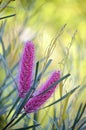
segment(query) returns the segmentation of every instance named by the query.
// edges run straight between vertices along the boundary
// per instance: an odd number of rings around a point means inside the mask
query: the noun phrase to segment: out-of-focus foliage
[[[86,100],[85,101],[86,89],[86,57],[85,59],[86,53],[86,49],[85,51],[86,45],[86,8],[86,0],[71,0],[73,1],[67,0],[27,0],[0,0],[0,125],[1,129],[7,125],[11,120],[12,115],[15,114],[15,108],[17,109],[18,108],[19,98],[16,103],[15,102],[17,95],[18,97],[17,89],[17,85],[18,65],[22,50],[25,41],[29,40],[33,40],[36,46],[36,55],[37,61],[47,56],[46,60],[41,63],[40,62],[39,71],[45,66],[49,59],[49,58],[54,59],[52,63],[48,68],[43,77],[41,81],[42,83],[46,79],[47,75],[54,69],[60,69],[62,73],[62,78],[65,74],[69,73],[72,75],[64,81],[60,82],[59,87],[51,98],[46,104],[47,105],[61,98],[68,92],[73,89],[80,84],[80,89],[77,89],[75,93],[67,95],[65,99],[57,104],[55,104],[51,107],[47,107],[46,109],[41,110],[35,114],[31,114],[26,116],[20,114],[16,120],[18,119],[20,120],[15,123],[18,124],[13,127],[14,128],[28,127],[29,130],[28,123],[33,130],[36,130],[35,125],[42,124],[36,128],[40,129],[44,128],[46,130],[56,129],[60,129],[67,130],[65,129],[77,130],[81,130],[86,129],[86,116],[85,112],[86,104],[85,106]],[[8,119],[7,117],[9,112],[10,112]],[[15,107],[11,109],[14,104]],[[22,118],[23,120],[19,122]],[[65,26],[63,25],[68,24]],[[12,112],[9,111],[12,110]]]

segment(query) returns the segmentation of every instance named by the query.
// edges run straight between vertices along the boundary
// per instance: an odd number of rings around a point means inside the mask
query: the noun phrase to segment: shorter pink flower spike
[[[29,90],[31,86],[33,78],[33,69],[35,62],[35,49],[34,45],[31,41],[27,41],[29,42],[26,42],[22,57],[21,56],[20,66],[19,77],[18,84],[18,88],[19,96],[22,98],[24,98],[26,94]]]
[[[44,94],[40,94],[42,93],[52,85],[52,84],[60,79],[60,71],[54,71],[50,77],[46,82],[45,84],[41,86],[39,90],[36,91],[38,92],[34,92],[33,97],[29,99],[29,100],[26,104],[24,108],[27,114],[28,113],[35,112],[36,111],[49,99],[54,92],[56,87],[56,85],[54,86],[46,92]]]

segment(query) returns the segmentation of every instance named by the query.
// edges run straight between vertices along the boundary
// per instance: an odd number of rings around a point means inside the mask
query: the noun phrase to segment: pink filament
[[[29,100],[26,104],[24,108],[27,114],[28,113],[29,113],[37,111],[47,100],[47,98],[48,100],[53,93],[54,93],[56,86],[57,85],[54,86],[45,93],[44,94],[40,94],[42,93],[48,88],[55,82],[59,80],[60,78],[60,71],[54,71],[50,77],[46,82],[45,84],[41,86],[39,90],[33,94],[33,97],[29,99]]]
[[[31,84],[33,77],[33,70],[35,58],[35,49],[34,45],[31,41],[27,41],[29,42],[26,42],[22,57],[20,62],[20,66],[19,79],[18,83],[19,83],[18,87],[19,95],[21,98],[24,98],[26,94],[29,90],[31,86]]]

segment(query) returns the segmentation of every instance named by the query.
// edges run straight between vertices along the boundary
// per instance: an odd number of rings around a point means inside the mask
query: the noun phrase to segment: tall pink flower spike
[[[34,45],[31,41],[27,41],[29,42],[26,42],[22,57],[20,63],[20,69],[19,73],[18,88],[19,96],[22,98],[24,98],[26,94],[29,90],[31,86],[33,78],[33,72],[35,61],[35,49]]]
[[[26,104],[24,108],[27,114],[28,113],[35,112],[36,111],[49,99],[54,92],[56,88],[56,86],[54,86],[45,93],[44,94],[40,94],[42,93],[48,88],[55,82],[60,79],[60,71],[54,71],[51,75],[49,79],[47,80],[45,84],[43,84],[37,92],[34,92],[33,97],[29,99],[29,100]]]

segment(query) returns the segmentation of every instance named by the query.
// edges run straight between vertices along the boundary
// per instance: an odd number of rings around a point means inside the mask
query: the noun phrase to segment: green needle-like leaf
[[[17,14],[10,14],[12,15],[5,16],[0,18],[0,20],[13,17]]]
[[[81,86],[79,86],[73,89],[62,97],[56,101],[47,106],[43,108],[42,109],[46,108],[51,106],[61,101],[66,98],[66,97],[74,92],[76,91],[74,90],[76,90]],[[41,110],[41,109],[40,109],[40,110]]]
[[[69,74],[68,74],[63,77],[59,79],[61,80],[58,80],[55,82],[47,89],[38,95],[36,96],[38,96],[45,93],[53,87],[57,85],[59,83],[71,75]]]
[[[21,111],[24,106],[31,96],[34,91],[34,86],[32,86],[28,93],[27,93],[25,98],[23,99],[21,99],[20,103],[17,107],[15,112],[13,116],[14,118],[15,114],[17,117],[18,115]]]
[[[52,59],[50,59],[47,63],[46,65],[40,73],[37,78],[37,79],[39,82],[41,78],[44,73],[51,63],[52,61]]]
[[[86,103],[83,107],[82,109],[82,105],[84,104],[81,103],[77,113],[73,124],[72,129],[74,129],[76,125],[79,121],[81,118],[82,114],[83,114],[86,107]],[[83,124],[83,123],[82,122],[82,124]]]
[[[78,128],[78,130],[84,130],[86,129],[81,129],[86,123],[86,119]],[[85,128],[86,128],[86,127],[85,126]]]
[[[15,125],[21,120],[25,117],[23,116],[26,116],[26,113],[23,113],[11,126],[11,127]]]
[[[5,106],[2,108],[1,106],[0,111],[0,116],[4,114],[8,111],[9,107],[13,104],[10,104]]]
[[[32,128],[35,127],[39,126],[41,124],[37,124],[35,125],[34,125],[22,128],[14,129],[11,130],[27,130]]]
[[[10,114],[14,109],[15,107],[18,103],[20,99],[20,97],[18,97],[15,102],[11,109],[10,110],[7,116],[7,118],[8,118]]]

